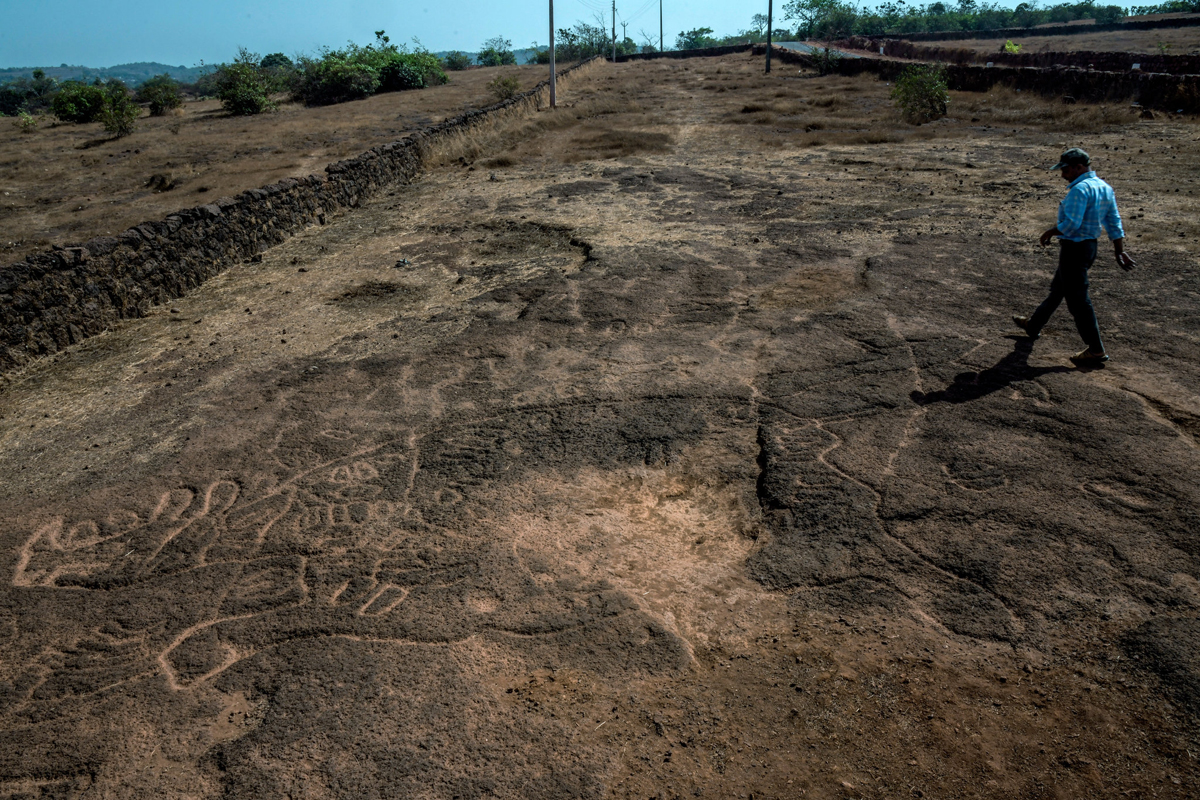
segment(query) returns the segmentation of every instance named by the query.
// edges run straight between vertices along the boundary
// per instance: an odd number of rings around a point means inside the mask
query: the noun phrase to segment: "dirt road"
[[[1052,221],[1062,182],[1044,171],[1065,143],[1035,123],[998,126],[965,116],[917,129],[894,124],[885,86],[869,80],[761,77],[758,58],[606,66],[573,86],[567,107],[543,112],[390,196],[294,239],[168,306],[35,366],[0,396],[0,555],[0,795],[28,797],[879,797],[1181,797],[1198,792],[1198,494],[1200,280],[1195,269],[1195,127],[1179,122],[1119,125],[1083,140],[1123,202],[1138,272],[1120,274],[1106,251],[1093,274],[1094,298],[1113,361],[1105,371],[1078,371],[1065,357],[1080,347],[1064,308],[1036,344],[1013,336],[1008,317],[1038,302],[1055,264],[1035,236]]]

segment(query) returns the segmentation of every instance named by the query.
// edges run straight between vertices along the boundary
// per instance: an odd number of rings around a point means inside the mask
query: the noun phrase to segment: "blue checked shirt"
[[[1113,190],[1106,182],[1097,177],[1094,171],[1088,171],[1072,182],[1065,198],[1061,201],[1058,211],[1057,229],[1061,232],[1061,238],[1076,242],[1098,238],[1102,224],[1111,240],[1124,239],[1124,232]]]

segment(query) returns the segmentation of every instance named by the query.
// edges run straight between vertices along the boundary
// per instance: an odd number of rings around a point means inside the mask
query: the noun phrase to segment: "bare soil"
[[[599,66],[564,93],[562,106],[493,130],[408,187],[295,238],[174,303],[30,367],[0,394],[0,654],[0,795],[18,797],[1180,798],[1200,794],[1200,545],[1200,367],[1196,126],[1000,93],[953,97],[953,118],[918,128],[897,121],[884,84],[869,78],[818,78],[739,56]],[[1044,168],[1069,144],[1086,146],[1122,201],[1136,272],[1122,274],[1103,250],[1092,288],[1112,360],[1106,370],[1076,370],[1065,357],[1081,347],[1064,308],[1036,343],[1015,335],[1008,317],[1040,301],[1056,261],[1035,239],[1051,222],[1064,185]]]

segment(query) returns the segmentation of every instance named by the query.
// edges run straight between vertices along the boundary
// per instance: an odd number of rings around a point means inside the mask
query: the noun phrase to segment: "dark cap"
[[[1087,152],[1079,148],[1070,148],[1062,153],[1058,163],[1047,169],[1052,170],[1059,170],[1069,166],[1073,166],[1077,165],[1086,167],[1090,165],[1090,158]]]

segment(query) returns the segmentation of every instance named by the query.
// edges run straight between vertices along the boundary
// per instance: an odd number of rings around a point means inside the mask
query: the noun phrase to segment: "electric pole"
[[[771,70],[771,61],[773,14],[773,0],[768,0],[767,30],[766,49],[766,58],[765,71],[768,75]]]
[[[550,75],[549,82],[550,108],[556,107],[555,42],[554,13],[553,0],[549,0],[549,53]]]
[[[662,0],[659,0],[660,10],[660,46],[659,50],[661,53],[664,49],[663,26],[663,13]]]
[[[616,57],[616,47],[615,24],[616,26],[615,17],[615,0],[613,0],[612,5],[612,59],[615,64]]]
[[[621,24],[622,26],[622,44],[627,37],[627,28],[628,22],[623,21]]]

